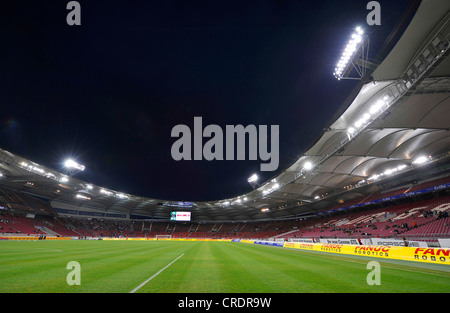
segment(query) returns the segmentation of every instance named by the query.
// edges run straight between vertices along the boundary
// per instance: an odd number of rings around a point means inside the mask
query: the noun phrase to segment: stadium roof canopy
[[[191,210],[194,221],[247,221],[297,218],[344,206],[352,200],[365,198],[374,193],[410,184],[412,180],[429,179],[448,175],[450,151],[450,63],[449,53],[450,27],[450,2],[446,0],[435,0],[421,2],[404,33],[388,54],[371,74],[371,78],[362,80],[355,92],[343,106],[336,119],[306,153],[276,177],[262,184],[247,194],[228,199],[196,203],[168,201],[125,194],[99,186],[94,186],[0,149],[0,185],[49,200],[54,208],[68,209],[74,211],[88,211],[121,216],[141,215],[153,219],[168,219],[172,210]]]

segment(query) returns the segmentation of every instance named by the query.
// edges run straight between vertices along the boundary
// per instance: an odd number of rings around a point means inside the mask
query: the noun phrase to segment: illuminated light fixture
[[[406,168],[408,166],[405,164],[401,164],[403,165],[399,165],[397,168],[397,170],[401,171],[402,170]]]
[[[45,177],[53,179],[56,179],[56,176],[52,173],[48,172],[44,174]]]
[[[269,208],[263,208],[262,207],[261,212],[268,212],[269,210]]]
[[[117,196],[117,197],[121,199],[128,199],[129,197],[121,193],[119,193],[115,195]]]
[[[416,158],[412,163],[416,165],[417,165],[423,164],[429,161],[429,157],[424,156],[420,156]]]
[[[347,132],[352,135],[356,132],[356,129],[352,127],[351,127],[347,129]]]
[[[33,171],[43,174],[46,172],[42,169],[35,166],[32,167]]]
[[[268,188],[269,189],[265,189],[261,192],[263,192],[263,195],[265,195],[269,194],[273,192],[279,188],[280,188],[280,185],[277,183],[276,182],[273,186]]]
[[[85,167],[85,166],[79,164],[71,159],[67,159],[64,164],[65,167],[71,169],[75,169],[80,171],[84,171]]]
[[[370,181],[378,180],[380,177],[392,175],[397,173],[407,168],[408,167],[406,164],[402,164],[398,166],[393,168],[390,168],[386,170],[382,173],[378,174],[376,174],[368,178],[369,182]]]
[[[365,113],[357,122],[355,122],[354,126],[357,128],[359,128],[365,124],[370,120],[371,116],[369,113]]]
[[[307,161],[306,163],[305,161],[304,168],[306,170],[311,170],[313,168],[313,164],[311,162]]]
[[[258,178],[258,175],[257,174],[253,174],[253,175],[249,177],[247,181],[248,181],[248,183],[253,187],[251,188],[255,189],[257,185],[258,186],[257,182]]]
[[[85,196],[81,194],[78,194],[77,193],[76,198],[80,199],[91,200],[91,198],[87,196]]]
[[[259,179],[258,178],[257,174],[253,174],[252,176],[248,178],[248,182],[251,183],[255,182]]]
[[[388,169],[383,173],[386,175],[390,175],[396,172],[398,170],[394,168],[392,169]]]
[[[100,191],[100,193],[110,196],[113,194],[111,191],[106,190],[102,188]]]
[[[363,32],[362,28],[358,26],[355,31],[351,36],[351,38],[347,44],[342,54],[340,59],[336,65],[335,70],[333,74],[339,80],[343,77],[344,73],[347,69],[351,62],[351,60],[354,56],[360,45],[363,40]]]
[[[61,182],[65,183],[69,181],[68,177],[64,176],[60,178],[60,182]]]
[[[313,162],[307,161],[303,164],[303,169],[309,171],[310,169],[311,171],[314,166],[312,163]]]
[[[386,104],[384,100],[380,100],[378,101],[373,105],[371,107],[369,111],[370,114],[375,114],[379,112],[383,107]]]
[[[91,190],[93,189],[93,186],[91,184],[87,184],[86,187],[86,189]]]
[[[368,180],[376,180],[382,175],[376,174],[368,178]]]
[[[359,121],[355,122],[354,126],[357,128],[359,128],[363,125],[363,121],[361,120],[357,120]]]

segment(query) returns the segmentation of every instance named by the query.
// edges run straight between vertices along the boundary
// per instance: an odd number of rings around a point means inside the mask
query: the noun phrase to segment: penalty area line
[[[150,281],[156,277],[162,272],[166,269],[183,256],[184,256],[184,253],[183,253],[167,265],[152,276],[135,288],[131,291],[128,293],[134,293]]]

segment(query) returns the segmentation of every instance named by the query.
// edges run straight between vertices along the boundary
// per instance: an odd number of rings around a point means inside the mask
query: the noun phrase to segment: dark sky
[[[75,176],[94,184],[137,195],[174,200],[216,200],[239,195],[252,190],[246,179],[253,173],[258,173],[261,161],[173,161],[170,151],[175,138],[171,138],[171,129],[178,124],[186,124],[193,129],[193,116],[202,116],[204,126],[215,123],[225,129],[225,125],[280,125],[280,165],[277,171],[260,173],[263,180],[271,178],[294,162],[318,137],[333,115],[356,85],[355,81],[336,81],[331,73],[353,29],[358,25],[363,26],[371,39],[371,56],[375,55],[408,5],[408,0],[381,1],[381,26],[366,25],[367,1],[233,1],[118,1],[78,1],[81,6],[81,26],[70,26],[66,24],[67,1],[13,1],[0,3],[0,147],[54,169],[61,170],[64,159],[70,156],[86,166],[86,171]]]

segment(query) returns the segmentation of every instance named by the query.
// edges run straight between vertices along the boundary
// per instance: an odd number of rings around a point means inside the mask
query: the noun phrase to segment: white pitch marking
[[[176,261],[183,256],[184,256],[184,253],[183,253],[163,268],[160,270],[155,274],[149,278],[141,284],[131,291],[130,292],[130,293],[134,293],[150,281],[157,276],[166,269],[170,266]]]

